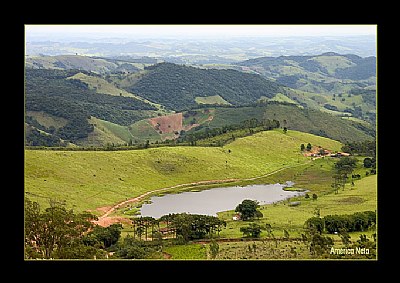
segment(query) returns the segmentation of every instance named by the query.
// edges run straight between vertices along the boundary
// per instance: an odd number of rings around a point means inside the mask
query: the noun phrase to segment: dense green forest
[[[242,105],[255,102],[263,96],[271,98],[277,93],[281,91],[281,87],[275,83],[265,79],[258,75],[245,73],[233,70],[202,69],[193,67],[178,65],[170,63],[162,63],[145,68],[149,72],[142,77],[144,78],[126,90],[137,94],[150,100],[164,105],[169,109],[178,111],[196,106],[195,97],[202,97],[219,95],[228,102],[234,105]]]

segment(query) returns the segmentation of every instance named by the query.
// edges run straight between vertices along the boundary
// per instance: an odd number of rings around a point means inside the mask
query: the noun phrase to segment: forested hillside
[[[364,58],[353,54],[341,55],[333,52],[329,52],[316,56],[294,56],[262,57],[244,61],[236,65],[249,68],[254,71],[268,78],[274,78],[279,83],[289,87],[306,91],[319,92],[336,92],[346,90],[362,88],[375,85],[376,69],[376,57],[373,56]]]
[[[245,73],[233,70],[226,70],[204,69],[167,63],[162,63],[145,68],[148,72],[144,75],[142,79],[130,87],[126,88],[129,91],[145,97],[151,101],[165,105],[168,108],[177,111],[197,106],[196,97],[205,97],[218,95],[233,105],[243,105],[255,102],[262,97],[272,98],[277,93],[281,91],[281,87],[275,83],[265,79],[258,75]]]
[[[66,125],[56,130],[56,131],[48,129],[52,134],[60,138],[73,142],[79,139],[87,137],[88,134],[93,131],[93,126],[90,125],[88,121],[92,116],[122,125],[128,125],[143,118],[136,110],[156,110],[156,108],[135,98],[120,96],[113,96],[105,94],[97,93],[93,90],[89,89],[87,85],[79,80],[67,79],[80,71],[74,70],[70,70],[26,69],[26,85],[25,89],[26,93],[25,106],[25,111],[41,111],[54,116],[63,118],[68,121]],[[36,121],[31,116],[26,122]]]
[[[188,131],[187,135],[195,134],[201,136],[201,132],[236,125],[254,119],[260,122],[266,119],[279,121],[281,127],[307,132],[342,141],[355,141],[373,138],[376,134],[373,125],[361,120],[366,116],[374,117],[374,90],[366,88],[352,89],[346,96],[338,94],[337,99],[329,100],[321,94],[303,92],[280,85],[259,75],[228,69],[204,69],[168,63],[161,63],[147,67],[142,71],[132,74],[109,74],[105,75],[79,70],[38,69],[26,68],[26,97],[25,101],[26,119],[26,144],[33,146],[48,146],[97,145],[152,142],[161,142],[167,139],[176,139],[182,135],[181,130]],[[174,128],[171,119],[167,117],[155,122],[147,119],[175,113],[183,112],[182,125]],[[190,110],[199,109],[211,109],[197,121]],[[301,55],[289,57],[300,62],[310,70],[312,69]],[[346,115],[353,119],[344,119]]]

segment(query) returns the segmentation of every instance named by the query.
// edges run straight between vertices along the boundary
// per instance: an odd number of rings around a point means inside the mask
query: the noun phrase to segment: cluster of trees
[[[113,250],[115,252],[114,255],[115,257],[125,259],[140,259],[157,258],[157,255],[162,247],[162,242],[158,240],[156,241],[146,241],[138,239],[131,235],[127,235],[126,237],[117,244]]]
[[[376,157],[376,140],[365,140],[367,141],[355,142],[346,142],[344,146],[342,147],[342,151],[345,152],[349,153],[353,155],[359,155],[371,157]]]
[[[335,111],[339,111],[337,107],[333,105],[326,103],[324,104],[324,108],[325,108],[329,110]]]
[[[181,135],[177,141],[179,143],[189,142],[191,145],[195,145],[197,141],[204,139],[215,137],[220,135],[239,130],[248,130],[249,135],[254,134],[261,131],[271,130],[275,128],[279,128],[280,122],[274,119],[275,120],[264,119],[261,121],[255,118],[245,120],[238,124],[224,125],[226,126],[220,127],[211,128],[208,126],[200,126],[196,128],[190,132],[181,132]],[[228,137],[222,142],[218,145],[223,145],[229,141],[233,141],[238,137],[243,137],[233,135]]]
[[[363,118],[363,112],[361,106],[355,106],[354,104],[353,108],[346,107],[343,111],[344,112],[352,114],[353,117],[359,118]]]
[[[301,151],[308,150],[306,151],[311,151],[312,147],[311,143],[308,143],[306,147],[304,144],[302,144],[300,145],[300,149]]]
[[[366,235],[362,234],[356,242],[352,242],[349,232],[355,232],[364,231],[371,228],[374,228],[376,221],[376,213],[371,211],[367,211],[363,212],[358,212],[351,215],[330,215],[323,218],[315,217],[308,219],[305,223],[305,232],[302,236],[303,242],[308,246],[311,255],[317,258],[335,258],[350,257],[344,254],[335,255],[330,252],[334,244],[332,237],[324,236],[322,232],[334,233],[339,235],[345,247],[351,249],[368,249],[369,253],[364,255],[350,254],[351,259],[358,258],[376,258],[376,233],[372,234],[373,241],[369,240]]]
[[[96,216],[87,212],[77,214],[71,209],[67,209],[65,202],[51,201],[49,207],[42,210],[37,202],[33,202],[29,198],[25,198],[25,258],[30,259],[36,258],[49,259],[79,259],[108,258],[111,251],[115,252],[114,258],[148,258],[158,251],[162,245],[163,235],[160,228],[160,223],[166,224],[167,237],[175,240],[178,244],[197,239],[212,238],[218,234],[227,223],[215,216],[189,214],[183,213],[165,215],[158,219],[151,217],[139,217],[132,220],[134,235],[129,235],[120,241],[122,224],[113,224],[107,227],[103,227],[93,224],[93,220],[97,220]]]
[[[374,157],[371,158],[367,157],[365,159],[364,157],[363,164],[365,168],[371,168],[376,169],[376,158]]]
[[[147,98],[152,101],[165,105],[169,109],[180,111],[186,109],[196,106],[195,97],[201,97],[219,95],[228,102],[234,105],[243,105],[251,102],[255,102],[263,96],[271,98],[280,91],[281,87],[276,83],[263,78],[258,75],[245,73],[234,70],[203,69],[169,63],[159,63],[145,68],[149,71],[143,78],[127,90]]]
[[[157,219],[150,217],[137,217],[132,220],[133,226],[133,235],[127,235],[123,240],[119,242],[115,249],[115,256],[121,258],[132,259],[149,258],[156,257],[163,245],[163,236],[171,240],[176,244],[184,244],[191,240],[207,238],[213,238],[215,234],[220,232],[222,228],[226,226],[226,222],[213,216],[181,213],[164,215]],[[166,227],[159,228],[161,224]]]
[[[226,226],[226,222],[217,217],[204,215],[181,213],[173,214],[164,215],[158,219],[151,217],[140,217],[133,219],[134,236],[138,236],[139,239],[142,239],[142,235],[146,240],[150,233],[152,240],[157,239],[162,239],[162,235],[160,231],[160,223],[162,222],[166,223],[166,228],[163,232],[169,235],[184,242],[197,239],[202,239],[208,237],[213,237],[217,232],[218,236],[222,228]]]
[[[318,217],[313,217],[308,219],[305,223],[306,228],[312,227],[321,233],[326,232],[331,234],[340,232],[344,230],[348,232],[354,232],[365,231],[371,228],[375,227],[376,221],[376,212],[372,211],[365,211],[363,212],[357,212],[353,214],[349,215],[328,215],[322,218]]]

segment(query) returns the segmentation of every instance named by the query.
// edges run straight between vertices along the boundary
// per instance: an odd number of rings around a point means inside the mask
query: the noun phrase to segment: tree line
[[[371,157],[376,157],[376,141],[375,139],[373,140],[368,140],[357,142],[346,142],[344,146],[342,147],[342,151],[345,152],[349,153],[353,155],[359,155]]]
[[[178,138],[177,143],[183,143],[187,142],[191,145],[196,145],[197,141],[215,137],[221,135],[231,132],[241,130],[247,130],[250,135],[261,131],[265,131],[274,129],[280,127],[280,123],[278,120],[262,119],[261,121],[255,118],[245,120],[237,124],[226,125],[221,127],[211,128],[208,126],[202,125],[196,128],[190,132],[181,132],[181,136]],[[222,145],[229,141],[233,141],[236,137],[242,137],[233,135],[217,145]]]
[[[304,223],[307,228],[313,227],[320,233],[326,232],[331,234],[338,233],[343,230],[350,232],[362,232],[374,227],[375,227],[376,223],[376,212],[372,211],[366,211],[362,212],[357,212],[353,214],[347,215],[328,215],[322,218],[318,217],[314,217],[310,218]]]
[[[43,210],[37,202],[32,201],[25,196],[25,212],[24,227],[25,245],[24,254],[26,259],[93,259],[108,258],[110,252],[114,252],[116,258],[146,258],[159,251],[163,244],[163,238],[166,237],[168,241],[172,240],[178,244],[186,243],[192,240],[217,237],[222,228],[227,226],[225,221],[213,216],[181,213],[164,215],[158,219],[151,217],[136,217],[132,219],[133,233],[120,240],[122,224],[113,224],[107,227],[102,227],[93,223],[98,218],[89,212],[76,213],[71,209],[67,209],[66,202],[50,200],[50,205]]]

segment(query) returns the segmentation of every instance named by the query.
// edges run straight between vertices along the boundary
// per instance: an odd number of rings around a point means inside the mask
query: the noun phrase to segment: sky
[[[48,37],[49,40],[58,38],[73,37],[95,37],[99,38],[106,37],[112,37],[123,38],[135,36],[136,37],[177,37],[204,38],[215,37],[219,38],[224,37],[249,36],[253,37],[262,36],[327,36],[362,35],[369,35],[376,36],[377,29],[377,25],[25,25],[26,38],[42,37]]]

